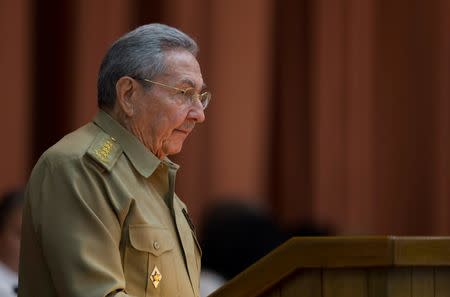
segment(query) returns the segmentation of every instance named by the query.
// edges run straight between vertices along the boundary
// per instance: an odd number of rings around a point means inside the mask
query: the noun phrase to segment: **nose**
[[[193,120],[197,123],[201,123],[205,120],[205,116],[204,111],[200,102],[198,99],[196,103],[192,105],[191,109],[190,109],[188,114],[188,118]]]

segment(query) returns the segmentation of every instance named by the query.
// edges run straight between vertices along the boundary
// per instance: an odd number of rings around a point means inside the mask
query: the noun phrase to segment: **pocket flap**
[[[129,225],[129,231],[130,243],[135,249],[151,253],[157,257],[165,252],[173,249],[173,241],[170,232],[166,229],[161,227],[157,227],[149,225]]]

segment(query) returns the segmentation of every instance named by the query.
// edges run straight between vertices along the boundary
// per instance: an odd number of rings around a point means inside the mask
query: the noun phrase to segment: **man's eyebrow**
[[[192,87],[195,87],[195,83],[191,80],[186,78],[184,79],[182,79],[181,82],[182,84],[186,84]]]
[[[181,83],[190,85],[191,87],[195,88],[196,85],[195,84],[192,80],[188,79],[183,79],[181,82]],[[203,82],[201,89],[201,90],[205,90],[207,87],[208,86],[204,83]]]

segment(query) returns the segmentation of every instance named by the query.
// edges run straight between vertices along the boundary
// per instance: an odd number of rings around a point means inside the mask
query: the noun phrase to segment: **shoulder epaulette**
[[[122,149],[119,143],[114,138],[102,131],[97,135],[88,149],[87,154],[107,170],[110,171],[122,153]]]

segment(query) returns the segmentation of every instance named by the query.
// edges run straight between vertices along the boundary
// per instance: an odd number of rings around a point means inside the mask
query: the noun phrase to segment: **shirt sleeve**
[[[33,201],[32,207],[35,229],[58,296],[77,297],[99,297],[108,296],[123,297],[130,296],[125,293],[125,280],[119,247],[121,236],[121,226],[108,197],[111,193],[105,190],[102,173],[89,168],[84,159],[74,161],[46,162],[42,163],[40,183],[36,184],[31,183],[31,189]]]

